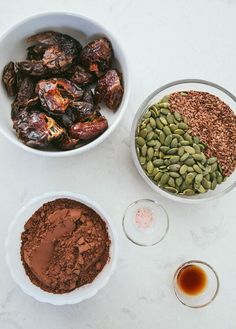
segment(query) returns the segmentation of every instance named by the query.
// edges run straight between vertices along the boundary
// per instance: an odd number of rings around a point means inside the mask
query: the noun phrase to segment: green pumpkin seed
[[[161,146],[160,149],[164,154],[167,153],[170,148],[167,146]]]
[[[173,165],[169,165],[169,170],[174,172],[178,172],[179,171],[181,166],[178,164],[171,164]]]
[[[148,161],[147,164],[147,170],[150,175],[153,171],[154,169],[153,163],[150,161]]]
[[[191,189],[185,189],[182,194],[187,196],[191,196],[195,194],[195,192]]]
[[[185,178],[185,182],[188,186],[189,185],[192,183],[195,176],[195,174],[190,172],[190,174],[189,172]]]
[[[216,177],[216,173],[215,172],[211,173],[210,171],[210,180],[213,181]]]
[[[188,166],[193,166],[195,164],[195,160],[192,158],[189,158],[183,162]]]
[[[194,143],[193,145],[193,149],[194,148],[196,153],[199,154],[201,154],[201,150],[199,146],[200,145],[198,145]]]
[[[173,148],[177,148],[178,144],[178,142],[177,138],[173,138],[170,145],[172,149]]]
[[[213,172],[217,170],[218,166],[217,162],[214,162],[211,166],[211,172]]]
[[[190,145],[190,142],[188,141],[182,140],[181,142],[180,140],[180,144],[183,146],[187,146]]]
[[[195,182],[196,184],[200,184],[203,178],[203,175],[201,174],[197,174],[195,177]]]
[[[148,133],[146,137],[147,142],[148,141],[152,140],[154,136],[154,132],[152,131]]]
[[[184,134],[184,130],[177,128],[174,132],[175,134],[182,135]]]
[[[170,145],[172,141],[172,136],[171,135],[167,135],[166,139],[165,137],[164,145],[166,146],[170,146]]]
[[[169,179],[169,174],[168,173],[164,173],[160,180],[159,184],[161,184],[159,185],[163,187],[168,181]]]
[[[168,103],[169,101],[169,95],[164,96],[161,100],[160,103]]]
[[[161,108],[169,108],[169,103],[167,102],[161,102],[157,104],[159,105],[158,106]]]
[[[177,189],[173,187],[169,186],[166,186],[163,188],[169,192],[176,194],[178,193]]]
[[[187,172],[188,166],[184,164],[180,167],[180,174],[182,175]]]
[[[140,156],[139,159],[140,164],[143,165],[146,163],[146,157]]]
[[[204,171],[205,171],[205,166],[201,164],[202,163],[198,161],[197,163],[200,168]],[[194,156],[194,155],[193,154],[193,156]]]
[[[167,115],[171,112],[166,108],[161,108],[160,111],[162,114]]]
[[[181,158],[183,156],[185,151],[183,146],[179,147],[178,152],[178,154]]]
[[[166,118],[169,124],[173,124],[174,120],[174,116],[170,113],[168,113]]]
[[[211,185],[211,184],[204,176],[201,182],[202,186],[206,189],[210,189]]]
[[[159,181],[161,178],[163,174],[162,172],[158,172],[155,176],[154,179],[156,182],[160,182]]]
[[[147,150],[147,158],[148,160],[152,160],[152,159],[154,155],[154,149],[151,147],[150,146]]]
[[[159,169],[158,168],[154,168],[154,169],[151,175],[152,177],[156,176],[156,175],[159,171]]]
[[[151,113],[152,112],[148,111],[144,114],[144,118],[146,119],[151,117]]]
[[[166,135],[170,135],[171,133],[171,131],[169,127],[167,126],[166,125],[163,129],[163,131],[165,134]]]
[[[217,158],[215,157],[210,157],[207,162],[208,162],[209,165],[211,165],[217,161]]]
[[[162,159],[164,157],[164,153],[161,151],[159,151],[159,158]]]
[[[156,120],[155,119],[151,117],[150,119],[150,123],[152,127],[152,128],[156,128]]]
[[[203,160],[203,156],[200,154],[193,154],[192,156],[195,160],[199,161]],[[196,149],[195,150],[196,152]]]
[[[217,185],[217,181],[216,178],[212,180],[211,187],[212,190],[216,190],[215,189]]]
[[[151,125],[150,124],[149,122],[146,127],[147,131],[149,132],[153,131],[153,129]]]
[[[149,146],[153,146],[152,147],[156,146],[157,141],[155,140],[151,140],[147,142],[148,147]]]
[[[188,167],[187,171],[192,173],[193,171],[194,173],[194,170],[192,166],[188,166]]]
[[[216,171],[216,179],[218,184],[221,184],[223,180],[223,176],[222,175],[219,171]]]
[[[171,123],[169,126],[172,132],[173,132],[179,127],[176,125]],[[173,116],[172,115],[172,117],[173,117]]]
[[[153,165],[155,166],[159,166],[158,167],[163,165],[164,164],[164,160],[162,159],[157,159],[153,161]]]
[[[170,163],[169,159],[164,159],[164,162],[165,166],[168,166]]]
[[[196,164],[194,164],[193,167],[194,171],[200,174],[202,174],[202,169]]]
[[[163,129],[163,125],[160,120],[159,118],[157,119],[156,120],[156,124],[159,129]]]
[[[139,137],[136,138],[136,141],[138,145],[142,146],[146,143],[145,142],[144,138],[143,138],[139,136]]]
[[[174,155],[170,158],[170,162],[173,164],[178,163],[179,159],[179,156],[175,155]]]
[[[188,152],[191,156],[191,154],[195,154],[195,149],[193,147],[189,146],[184,146],[185,151]]]
[[[169,172],[169,175],[174,178],[176,178],[180,177],[179,173],[175,172]]]
[[[180,161],[184,162],[190,155],[189,153],[185,153],[181,156]]]
[[[170,177],[168,181],[168,185],[172,187],[175,187],[175,182],[174,178]]]
[[[180,187],[183,182],[183,178],[181,177],[177,177],[179,178],[176,178],[175,182],[176,180],[176,186],[179,187]]]
[[[142,146],[141,150],[142,156],[144,156],[145,157],[147,153],[147,145],[146,144]]]
[[[182,122],[181,121],[178,125],[178,128],[183,130],[187,130],[188,129],[188,125],[186,123]]]
[[[141,130],[139,134],[139,136],[143,137],[144,138],[145,138],[148,132],[146,128],[145,128]]]
[[[185,133],[183,137],[184,137],[184,139],[190,143],[191,145],[193,141],[193,140],[191,136],[187,133]]]
[[[195,144],[199,144],[200,140],[198,136],[193,136],[193,141]]]
[[[166,136],[164,133],[164,132],[161,131],[159,135],[159,140],[161,144],[165,144],[164,143]]]
[[[180,114],[180,112],[179,114],[176,110],[174,113],[174,116],[177,121],[181,121],[182,120],[182,116]]]
[[[167,125],[168,124],[166,119],[162,116],[161,118],[160,116],[160,120],[163,125]]]
[[[177,153],[178,152],[178,148],[171,148],[167,153],[168,155],[172,155]]]

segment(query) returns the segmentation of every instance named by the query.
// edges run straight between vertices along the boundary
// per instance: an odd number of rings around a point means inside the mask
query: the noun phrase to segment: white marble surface
[[[202,78],[216,82],[236,94],[235,72],[236,44],[234,38],[236,26],[236,1],[232,0],[170,0],[162,1],[152,0],[140,1],[130,0],[84,1],[62,0],[18,1],[8,0],[0,2],[0,33],[24,17],[38,12],[54,10],[66,10],[86,14],[99,20],[115,33],[123,44],[131,63],[131,71],[133,80],[131,97],[126,115],[120,126],[110,138],[95,150],[77,157],[62,159],[50,159],[33,156],[18,149],[0,136],[1,159],[0,163],[1,209],[0,236],[0,329],[7,329],[118,329],[122,328],[149,329],[188,329],[236,329],[235,305],[236,301],[236,248],[235,239],[236,225],[235,204],[236,190],[219,200],[199,206],[188,206],[171,202],[154,193],[140,178],[131,161],[129,149],[129,132],[132,119],[141,101],[153,90],[163,84],[179,78]],[[66,190],[86,194],[101,204],[113,218],[119,235],[120,249],[120,261],[116,272],[107,286],[95,297],[78,305],[62,307],[55,307],[37,302],[20,291],[11,278],[4,259],[4,241],[8,226],[17,210],[29,199],[44,192]],[[125,239],[121,226],[121,219],[125,208],[130,202],[143,197],[153,198],[164,204],[170,215],[170,232],[161,244],[151,248],[143,248],[135,246]],[[171,284],[172,276],[177,266],[184,261],[196,258],[207,261],[216,269],[220,277],[221,287],[217,299],[207,308],[196,310],[186,308],[175,299]]]

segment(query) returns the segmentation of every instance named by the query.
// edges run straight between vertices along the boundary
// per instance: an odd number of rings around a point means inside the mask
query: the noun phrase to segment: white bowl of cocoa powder
[[[111,220],[101,207],[85,196],[68,192],[60,192],[56,193],[48,193],[33,199],[18,212],[10,226],[6,240],[6,260],[12,277],[24,292],[39,301],[56,305],[75,304],[92,297],[107,284],[115,268],[118,255],[117,242],[113,225]]]
[[[236,187],[236,97],[226,89],[214,83],[208,81],[196,79],[186,79],[172,82],[165,85],[157,89],[146,98],[139,108],[132,123],[131,136],[131,153],[136,168],[146,183],[157,192],[171,200],[186,203],[198,203],[221,197]],[[169,109],[172,113],[176,111],[186,118],[190,129],[193,136],[198,136],[201,142],[206,145],[205,152],[206,157],[216,157],[218,162],[221,166],[224,179],[221,183],[208,190],[204,193],[196,193],[193,195],[183,195],[183,193],[173,193],[159,186],[160,184],[150,177],[140,163],[136,142],[137,134],[137,129],[144,115],[151,107],[164,98],[168,99]],[[184,163],[179,162],[179,167]],[[147,149],[149,147],[146,140]]]

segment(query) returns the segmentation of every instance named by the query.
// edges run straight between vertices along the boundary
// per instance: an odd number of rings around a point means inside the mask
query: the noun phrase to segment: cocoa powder
[[[21,257],[25,270],[31,281],[42,289],[49,292],[59,294],[68,292],[88,283],[91,283],[102,270],[105,265],[109,260],[109,255],[110,241],[105,222],[102,219],[94,210],[79,202],[68,199],[58,199],[47,203],[40,207],[31,217],[26,223],[21,237],[22,241],[21,248]]]

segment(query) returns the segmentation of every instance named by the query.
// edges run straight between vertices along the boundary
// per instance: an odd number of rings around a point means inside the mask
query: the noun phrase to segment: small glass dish
[[[152,246],[158,243],[163,240],[168,231],[169,227],[169,219],[168,215],[166,211],[158,202],[148,199],[142,199],[134,202],[128,206],[124,214],[123,219],[123,229],[125,234],[128,239],[137,245],[142,246]]]
[[[175,92],[192,90],[206,92],[210,93],[218,97],[227,104],[229,105],[236,115],[236,97],[224,88],[218,85],[208,81],[196,79],[186,79],[184,80],[180,80],[169,83],[159,88],[150,94],[144,101],[139,108],[133,120],[131,131],[131,154],[137,170],[147,184],[158,193],[172,200],[184,203],[199,203],[205,201],[211,200],[224,195],[236,187],[236,169],[226,180],[226,181],[216,187],[214,191],[210,190],[207,192],[191,196],[187,196],[171,193],[161,188],[152,181],[147,175],[139,162],[136,150],[135,139],[137,127],[143,115],[151,105],[160,100],[165,96]]]
[[[219,279],[217,274],[211,266],[205,262],[197,260],[192,260],[187,262],[186,262],[179,267],[176,271],[174,275],[173,282],[174,291],[176,296],[181,303],[191,308],[199,308],[204,307],[210,304],[216,297],[218,293],[219,289]],[[190,292],[190,286],[188,286],[188,291],[183,289],[180,285],[181,279],[181,275],[186,269],[191,267],[195,267],[203,273],[204,273],[205,279],[204,277],[205,282],[202,286],[202,289],[199,289],[199,291],[192,294]],[[186,284],[195,284],[194,279],[196,282],[196,278],[191,278],[185,279]]]

